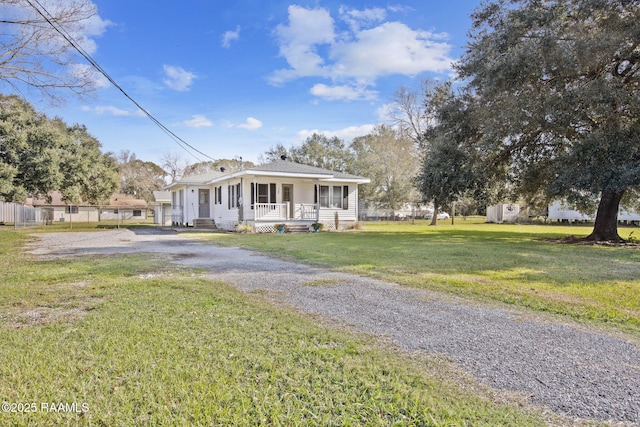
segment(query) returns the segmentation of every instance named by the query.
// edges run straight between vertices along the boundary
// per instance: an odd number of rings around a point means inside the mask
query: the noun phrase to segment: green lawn
[[[360,337],[322,327],[308,319],[270,306],[257,297],[247,296],[222,283],[209,281],[157,258],[141,256],[112,256],[89,259],[39,261],[21,253],[21,247],[28,238],[27,233],[0,228],[0,401],[15,404],[14,409],[36,409],[29,413],[11,413],[4,402],[0,425],[35,426],[82,425],[109,426],[134,425],[205,425],[326,426],[395,425],[448,426],[543,425],[539,415],[504,397],[497,398],[451,369],[446,362],[425,358],[412,358],[377,344],[372,338]],[[324,248],[335,243],[383,238],[382,231],[361,233],[325,234],[314,236],[243,236],[249,241],[267,246],[267,242],[297,241],[296,246],[309,246],[309,242],[323,242]],[[73,410],[71,413],[45,411],[44,403],[50,408]],[[228,243],[241,236],[229,236]],[[227,237],[216,235],[216,242]]]
[[[640,248],[631,248],[573,245],[553,243],[545,240],[569,235],[586,236],[591,232],[591,226],[567,226],[488,224],[481,221],[457,219],[455,226],[444,220],[436,227],[430,227],[424,222],[366,223],[364,231],[299,235],[279,235],[213,234],[199,236],[219,244],[240,246],[270,253],[274,255],[417,287],[454,293],[484,300],[495,300],[568,316],[578,320],[595,322],[634,333],[640,332]],[[635,228],[620,228],[620,234],[626,238]]]

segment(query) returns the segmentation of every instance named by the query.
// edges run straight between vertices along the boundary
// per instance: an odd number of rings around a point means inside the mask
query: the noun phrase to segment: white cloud
[[[329,138],[336,137],[350,143],[356,137],[367,135],[375,130],[375,125],[369,124],[370,125],[353,126],[338,130],[332,131],[326,130],[322,131],[318,130],[302,130],[297,133],[297,137],[300,140],[305,140],[315,134],[323,135]]]
[[[214,124],[203,115],[192,115],[192,119],[183,121],[183,124],[187,126],[188,127],[195,128],[206,127],[210,127]]]
[[[416,31],[399,22],[388,22],[371,29],[361,31],[357,35],[357,40],[352,42],[341,42],[333,46],[332,55],[337,58],[334,67],[334,76],[353,77],[372,81],[381,76],[393,74],[415,75],[425,71],[440,72],[448,72],[451,67],[452,59],[448,56],[451,46],[445,42],[440,41],[441,35],[435,35],[426,31]]]
[[[227,31],[223,34],[222,39],[222,47],[226,48],[230,48],[231,42],[239,39],[240,33],[240,26],[237,26],[235,31]]]
[[[96,9],[96,14],[90,17],[83,23],[82,28],[78,31],[70,33],[71,35],[81,46],[88,54],[94,54],[97,50],[97,44],[94,39],[94,38],[102,35],[110,25],[114,25],[111,21],[102,19],[97,13],[97,7]]]
[[[389,123],[393,121],[393,115],[397,108],[397,103],[388,103],[380,106],[376,111],[378,117],[380,122],[385,123]]]
[[[244,124],[237,125],[238,129],[239,128],[250,130],[255,130],[261,128],[264,124],[259,120],[252,117],[249,117]]]
[[[81,79],[85,80],[92,81],[95,88],[99,89],[111,86],[111,84],[106,77],[91,66],[86,64],[71,64],[69,68],[71,74]]]
[[[297,77],[322,75],[329,76],[328,70],[324,69],[324,60],[317,50],[320,45],[333,43],[335,38],[334,29],[334,22],[328,10],[320,8],[316,9],[308,9],[294,5],[288,7],[289,17],[289,25],[278,25],[275,32],[280,44],[280,55],[286,59],[291,68],[276,71],[271,78],[272,83],[278,84]]]
[[[363,87],[357,87],[345,85],[330,86],[320,83],[313,86],[310,91],[312,95],[329,100],[345,100],[349,101],[356,100],[371,100],[377,98],[377,92],[368,90]]]
[[[346,23],[348,28],[340,29],[326,8],[309,9],[299,6],[289,6],[288,24],[278,25],[275,32],[280,48],[280,55],[286,59],[288,67],[274,71],[269,77],[271,84],[283,84],[291,80],[304,77],[314,77],[332,80],[333,85],[317,84],[310,90],[316,95],[331,99],[368,99],[376,93],[366,88],[374,85],[379,77],[397,74],[413,76],[425,72],[445,73],[450,72],[453,60],[450,56],[451,46],[446,41],[448,34],[413,29],[400,22],[383,22],[386,18],[386,9],[376,8],[359,10],[341,7],[339,11],[340,21]],[[358,98],[354,93],[361,93]]]
[[[134,110],[127,110],[123,109],[113,106],[98,106],[94,107],[84,106],[82,108],[83,111],[92,112],[99,115],[108,114],[118,117],[140,117],[145,116],[144,112],[138,109]]]
[[[344,21],[348,23],[352,31],[357,32],[363,25],[368,26],[374,23],[383,21],[386,17],[386,10],[378,7],[370,9],[359,10],[355,9],[348,9],[342,5],[339,10],[340,18]]]
[[[163,65],[163,67],[166,77],[163,81],[166,86],[174,90],[179,91],[188,91],[193,81],[197,77],[195,74],[185,70],[182,67],[166,65]]]

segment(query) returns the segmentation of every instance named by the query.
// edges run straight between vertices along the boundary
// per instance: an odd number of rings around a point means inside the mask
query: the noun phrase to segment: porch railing
[[[289,203],[278,204],[270,203],[256,203],[254,209],[255,221],[285,221],[291,219],[316,221],[318,218],[318,212],[315,204],[295,204],[293,218],[291,215]]]
[[[296,212],[296,217],[302,220],[317,220],[318,216],[317,212],[316,205],[312,204],[302,204],[295,206],[297,207]]]
[[[289,204],[261,203],[256,203],[254,209],[255,221],[268,221],[285,220],[289,219]]]
[[[171,213],[171,220],[173,224],[182,224],[184,219],[183,217],[182,210],[183,206],[174,206]]]

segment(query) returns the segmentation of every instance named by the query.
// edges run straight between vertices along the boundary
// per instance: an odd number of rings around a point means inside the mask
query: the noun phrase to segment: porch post
[[[319,222],[319,218],[320,206],[321,205],[320,200],[320,181],[318,181],[318,182],[315,187],[316,187],[316,191],[317,195],[316,200],[316,216],[315,221],[318,222]]]

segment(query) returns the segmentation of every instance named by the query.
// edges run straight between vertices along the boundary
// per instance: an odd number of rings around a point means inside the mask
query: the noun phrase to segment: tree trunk
[[[617,226],[617,219],[620,201],[624,193],[624,191],[603,191],[597,212],[593,232],[584,240],[595,241],[605,241],[620,242],[625,241],[618,235]]]
[[[434,207],[433,216],[430,224],[428,225],[433,226],[437,226],[438,207],[437,203],[434,200]]]

